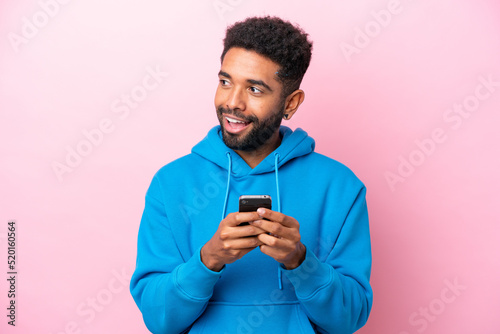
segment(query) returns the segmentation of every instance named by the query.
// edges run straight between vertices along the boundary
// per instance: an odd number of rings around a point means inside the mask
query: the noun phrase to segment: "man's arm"
[[[200,248],[189,258],[185,258],[178,249],[174,236],[175,231],[171,229],[162,198],[159,182],[155,176],[146,196],[146,203],[139,230],[136,269],[132,277],[130,285],[131,294],[143,315],[144,321],[149,330],[154,333],[181,333],[190,327],[204,311],[213,293],[214,287],[222,273],[224,265],[235,261],[262,243],[254,236],[264,231],[254,226],[237,226],[241,223],[259,218],[256,213],[230,213],[225,219],[220,222],[218,230],[207,244]],[[191,237],[186,235],[178,237]]]
[[[222,220],[216,232],[208,242],[201,248],[201,260],[208,268],[214,271],[220,271],[225,265],[233,262],[239,259],[249,252],[262,244],[257,235],[265,232],[261,229],[250,225],[240,226],[241,223],[252,221],[260,218],[256,212],[238,212],[228,214],[226,218]]]
[[[181,333],[192,325],[197,318],[202,314],[213,292],[213,288],[222,272],[214,272],[205,267],[201,261],[199,249],[191,258],[184,259],[178,250],[161,201],[147,194],[146,203],[139,230],[136,269],[131,279],[130,288],[131,293],[136,303],[143,315],[144,322],[149,330],[154,333]]]
[[[276,212],[266,210],[260,215],[272,221],[259,220],[251,223],[275,235],[260,234],[259,238],[265,244],[261,247],[261,251],[271,256],[283,265],[281,270],[294,286],[296,294],[311,322],[316,325],[316,330],[322,333],[350,334],[356,331],[366,323],[372,304],[372,292],[369,282],[371,266],[371,255],[367,208],[365,197],[366,189],[363,187],[356,196],[345,220],[339,235],[332,249],[325,262],[321,262],[311,250],[307,248],[302,256],[299,228],[298,223],[292,218]],[[297,267],[294,263],[301,263]]]

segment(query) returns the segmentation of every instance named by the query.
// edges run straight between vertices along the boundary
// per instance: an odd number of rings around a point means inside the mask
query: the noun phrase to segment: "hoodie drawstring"
[[[222,220],[226,217],[225,216],[227,205],[229,195],[229,191],[231,174],[232,165],[231,154],[228,152],[226,152],[226,156],[228,157],[228,173],[226,191],[225,198],[223,208],[221,221]]]
[[[227,207],[227,203],[228,201],[230,184],[231,176],[232,162],[231,155],[229,152],[225,152],[228,159],[228,171],[226,191],[225,197],[222,214],[222,218],[224,220]],[[279,157],[280,157],[278,153],[275,153],[275,174],[277,199],[277,211],[281,213],[280,189],[279,188],[278,164]],[[278,281],[279,289],[283,291],[282,282],[282,273],[278,264]]]
[[[276,183],[277,203],[277,211],[281,213],[281,207],[280,194],[279,183],[278,170],[278,166],[279,154],[275,152],[275,173]],[[279,289],[283,291],[282,282],[282,272],[278,264],[278,281]]]
[[[278,165],[279,153],[275,153],[275,174],[276,182],[277,200],[277,211],[281,213],[281,206],[280,197],[279,184],[278,169]]]

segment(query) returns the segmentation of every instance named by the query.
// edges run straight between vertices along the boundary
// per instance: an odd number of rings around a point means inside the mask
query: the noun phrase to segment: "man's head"
[[[224,42],[224,50],[221,57],[221,69],[219,73],[219,84],[215,98],[215,105],[222,130],[223,139],[227,146],[235,150],[248,151],[273,149],[279,145],[279,128],[282,118],[289,119],[295,112],[304,99],[304,92],[298,88],[310,61],[312,44],[307,40],[307,36],[303,31],[289,23],[277,18],[263,17],[265,18],[250,18],[228,28]]]
[[[223,61],[226,54],[232,47],[239,47],[253,51],[268,58],[279,65],[279,70],[276,76],[283,85],[282,95],[285,97],[299,88],[303,77],[307,70],[311,59],[312,43],[308,40],[307,35],[303,30],[280,18],[266,16],[268,17],[252,17],[228,27],[224,41],[224,48],[221,57],[221,62]]]

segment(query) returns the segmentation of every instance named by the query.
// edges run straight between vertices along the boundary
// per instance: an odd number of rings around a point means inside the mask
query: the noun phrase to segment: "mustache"
[[[242,114],[234,109],[229,108],[225,108],[221,106],[217,107],[217,112],[220,117],[223,113],[229,115],[236,117],[245,121],[246,122],[258,122],[258,118],[254,116],[246,116]]]

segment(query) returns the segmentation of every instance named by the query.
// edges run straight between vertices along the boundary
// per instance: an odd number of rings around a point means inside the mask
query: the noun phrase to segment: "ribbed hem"
[[[303,299],[307,299],[324,286],[328,285],[334,277],[332,267],[319,261],[315,254],[306,248],[306,257],[299,267],[291,270],[287,270],[281,264],[280,269],[286,276],[294,286],[297,297]]]
[[[200,299],[204,300],[210,298],[213,292],[214,287],[224,270],[224,267],[220,272],[216,272],[209,269],[202,263],[200,254],[201,246],[190,259],[184,264],[179,266],[175,275],[175,283],[189,298],[196,299]]]

